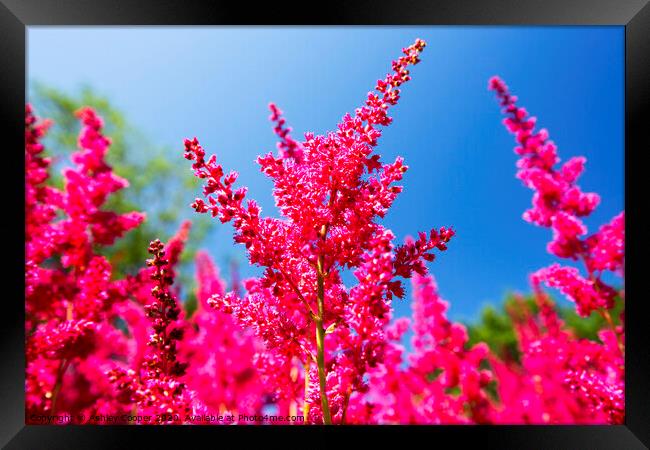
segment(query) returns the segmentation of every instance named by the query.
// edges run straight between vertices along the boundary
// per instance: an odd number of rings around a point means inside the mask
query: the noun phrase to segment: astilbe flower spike
[[[187,388],[185,383],[178,380],[186,373],[187,363],[178,360],[177,342],[183,338],[184,330],[177,320],[181,312],[176,299],[170,290],[174,280],[173,273],[170,269],[164,244],[158,239],[150,243],[148,250],[153,257],[146,262],[151,269],[149,274],[152,281],[151,300],[144,308],[145,314],[149,320],[153,331],[148,340],[149,350],[144,357],[140,368],[125,370],[119,367],[108,372],[110,381],[116,384],[122,395],[123,399],[135,403],[138,412],[161,418],[161,423],[183,423],[187,417],[205,409],[195,398],[195,394]]]
[[[586,160],[583,156],[571,158],[558,168],[553,167],[559,162],[555,144],[548,139],[548,132],[544,129],[535,132],[536,117],[529,117],[526,109],[516,106],[517,98],[509,93],[507,86],[499,77],[492,77],[489,82],[489,88],[495,91],[505,114],[504,124],[509,131],[514,134],[519,145],[514,151],[521,156],[517,164],[519,169],[517,175],[526,186],[534,190],[533,207],[524,213],[524,219],[537,225],[552,228],[553,238],[548,247],[549,252],[559,257],[582,261],[589,275],[585,278],[574,268],[553,265],[539,271],[533,277],[533,283],[544,282],[550,286],[558,288],[573,301],[579,314],[586,317],[594,310],[604,311],[613,307],[616,290],[601,280],[602,271],[607,270],[622,274],[624,253],[624,212],[617,215],[610,224],[603,226],[596,234],[583,239],[588,230],[579,217],[590,215],[601,199],[594,193],[584,193],[575,183],[583,171]]]
[[[129,349],[124,362],[116,361],[101,375],[119,390],[119,399],[127,409],[144,417],[161,417],[160,422],[150,421],[144,423],[182,423],[201,424],[210,423],[210,417],[229,415],[261,418],[261,408],[265,405],[267,388],[256,381],[255,353],[261,345],[251,334],[240,330],[230,315],[214,311],[206,305],[210,296],[223,291],[223,283],[220,279],[216,267],[207,254],[200,251],[197,255],[197,294],[199,305],[192,317],[188,318],[178,304],[178,317],[167,324],[167,329],[177,329],[176,337],[166,351],[173,351],[174,355],[159,356],[161,345],[152,345],[153,336],[157,335],[156,342],[160,340],[160,319],[166,316],[155,318],[158,300],[151,294],[160,295],[160,281],[156,273],[160,265],[151,261],[135,275],[127,278],[132,301],[119,304],[114,310],[115,317],[125,321],[130,336]],[[167,284],[175,277],[179,260],[189,236],[190,222],[186,220],[164,249],[164,270],[167,274]],[[157,373],[151,374],[150,362],[169,360],[183,361],[180,370],[158,379]],[[182,394],[170,404],[164,393],[169,384],[181,390]],[[161,401],[148,401],[145,393],[162,389],[163,396],[153,396]],[[173,297],[178,297],[179,286],[169,284],[164,288]],[[249,422],[241,419],[230,423]],[[172,308],[173,316],[177,308]],[[257,423],[260,419],[250,419]]]
[[[356,395],[351,400],[351,420],[358,423],[419,424],[450,424],[489,423],[493,421],[494,405],[488,396],[486,388],[493,378],[492,372],[481,367],[481,363],[486,361],[489,351],[484,342],[469,348],[467,331],[463,325],[449,321],[446,316],[448,305],[439,295],[434,276],[417,274],[412,280],[413,290],[413,316],[411,320],[404,318],[394,321],[388,328],[387,338],[389,342],[384,361],[369,373],[370,387],[366,395]],[[399,342],[409,327],[414,332],[411,341],[413,351],[407,355]]]
[[[185,157],[191,161],[195,175],[204,181],[203,193],[208,202],[197,198],[191,206],[199,213],[209,213],[223,222],[232,222],[235,230],[234,241],[245,245],[251,263],[267,268],[262,278],[245,281],[246,294],[242,299],[231,293],[213,296],[211,303],[215,308],[234,315],[241,324],[253,330],[266,344],[269,355],[259,359],[273,365],[266,370],[267,378],[279,369],[285,371],[284,385],[279,385],[274,394],[288,404],[302,403],[303,411],[314,422],[343,422],[351,393],[365,389],[364,374],[382,360],[385,346],[384,328],[390,317],[390,300],[404,295],[399,277],[409,278],[413,272],[423,272],[422,260],[431,261],[435,247],[442,250],[454,233],[448,229],[434,230],[396,249],[392,232],[375,221],[383,217],[402,188],[395,185],[407,169],[400,157],[392,163],[381,163],[379,155],[371,155],[384,126],[390,125],[389,108],[398,101],[402,84],[410,79],[408,66],[417,64],[425,43],[418,39],[392,65],[393,71],[375,85],[375,92],[368,93],[364,106],[356,109],[354,115],[345,115],[335,131],[319,136],[307,132],[304,142],[298,143],[292,139],[278,108],[272,104],[271,110],[276,132],[280,139],[278,157],[271,153],[257,158],[262,171],[273,180],[276,203],[284,219],[262,218],[259,206],[252,199],[245,202],[246,188],[234,188],[237,173],[225,173],[215,156],[208,157],[196,138],[185,141]],[[359,284],[348,290],[341,281],[340,270],[352,268]],[[296,387],[304,381],[304,398],[300,401]],[[301,378],[296,373],[296,367],[303,368]]]
[[[111,356],[124,354],[125,342],[119,332],[108,322],[112,309],[126,300],[124,280],[113,280],[111,263],[95,250],[112,243],[144,220],[144,215],[136,212],[121,214],[101,209],[110,194],[129,185],[126,181],[116,176],[104,159],[111,141],[102,134],[102,121],[91,108],[78,111],[82,126],[78,141],[79,151],[72,155],[73,166],[64,171],[65,185],[62,191],[48,185],[50,160],[42,156],[45,147],[40,143],[50,123],[38,120],[34,115],[31,106],[27,105],[25,119],[25,227],[25,257],[26,407],[26,420],[30,423],[35,414],[68,414],[76,417],[80,414],[94,413],[105,407],[119,413],[120,406],[111,387],[95,382],[95,369],[109,363]]]
[[[179,354],[184,360],[191,362],[183,379],[189,388],[194,391],[208,410],[222,415],[228,413],[234,415],[237,419],[242,415],[246,417],[261,417],[265,401],[271,389],[260,382],[260,375],[255,363],[255,355],[263,350],[263,343],[249,330],[241,329],[232,316],[221,311],[216,311],[209,307],[208,300],[214,295],[223,295],[225,291],[225,283],[220,278],[218,269],[208,254],[201,251],[196,254],[197,310],[189,320],[185,338],[179,342]],[[250,422],[245,419],[234,423]]]
[[[553,239],[548,246],[548,251],[556,256],[581,261],[587,273],[585,278],[577,268],[556,264],[539,270],[530,277],[543,311],[550,308],[540,287],[542,283],[557,289],[575,304],[579,315],[586,317],[595,311],[604,317],[611,329],[600,331],[601,345],[569,338],[565,333],[548,331],[547,335],[533,332],[538,338],[531,341],[519,332],[524,352],[525,366],[529,373],[535,374],[536,386],[554,380],[545,388],[559,391],[548,397],[564,399],[567,409],[561,414],[544,411],[541,417],[545,423],[551,420],[563,422],[580,421],[584,419],[575,413],[577,406],[567,405],[566,400],[575,397],[566,392],[567,385],[578,395],[577,400],[589,406],[590,416],[588,422],[621,423],[624,413],[624,335],[622,326],[615,326],[608,310],[613,307],[617,296],[622,300],[624,295],[601,279],[604,270],[623,276],[625,227],[623,211],[595,233],[583,239],[588,230],[579,217],[588,216],[600,202],[596,193],[584,193],[575,183],[583,171],[586,158],[574,157],[555,169],[558,159],[555,143],[549,140],[547,130],[535,131],[536,119],[516,104],[517,98],[510,93],[505,83],[498,76],[489,79],[489,89],[494,90],[506,115],[504,122],[507,129],[515,135],[518,145],[514,151],[520,155],[517,176],[530,188],[534,190],[533,207],[524,213],[524,220],[553,229]],[[507,407],[506,412],[511,413],[516,409]],[[542,368],[548,376],[538,373]],[[531,367],[529,361],[535,361],[535,367]]]

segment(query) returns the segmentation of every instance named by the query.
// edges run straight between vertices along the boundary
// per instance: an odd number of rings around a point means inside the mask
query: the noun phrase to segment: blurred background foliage
[[[116,174],[128,180],[129,186],[111,195],[105,207],[120,213],[132,211],[141,211],[147,214],[146,221],[139,227],[129,232],[113,246],[99,248],[98,251],[108,257],[113,263],[115,277],[122,277],[126,274],[132,274],[142,267],[148,257],[147,244],[156,238],[166,241],[175,234],[184,219],[191,219],[192,223],[189,240],[180,261],[178,285],[186,288],[181,292],[189,309],[195,306],[193,270],[193,261],[196,250],[202,245],[210,226],[208,217],[196,215],[186,203],[197,189],[195,178],[189,170],[178,170],[178,164],[169,156],[174,154],[174,149],[155,145],[128,121],[127,117],[106,98],[89,86],[83,86],[71,94],[40,83],[34,83],[30,88],[29,98],[38,117],[50,119],[54,122],[44,141],[47,154],[53,159],[51,174],[53,184],[62,189],[64,180],[60,170],[71,164],[70,155],[77,150],[77,140],[81,125],[74,112],[84,106],[92,106],[105,120],[105,134],[111,138],[112,143],[106,159]],[[182,152],[178,149],[177,153],[181,159]]]

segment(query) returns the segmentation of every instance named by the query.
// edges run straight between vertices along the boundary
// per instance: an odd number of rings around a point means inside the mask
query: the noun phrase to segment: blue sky
[[[500,110],[486,84],[490,75],[501,75],[542,127],[548,128],[563,160],[581,154],[588,158],[587,169],[580,183],[584,190],[600,192],[603,203],[586,222],[592,231],[624,208],[624,27],[264,27],[134,28],[112,27],[28,27],[28,78],[71,92],[86,83],[108,97],[155,143],[177,149],[178,170],[190,170],[182,155],[182,139],[197,136],[209,153],[216,152],[225,168],[240,172],[239,184],[249,186],[249,196],[258,200],[266,213],[276,215],[269,182],[254,163],[256,156],[275,149],[275,139],[269,124],[267,104],[273,100],[284,111],[297,139],[306,131],[321,133],[333,129],[343,114],[360,105],[375,82],[389,71],[391,61],[418,36],[428,41],[421,63],[412,70],[412,80],[404,86],[400,103],[392,110],[393,124],[385,130],[377,151],[387,162],[402,154],[410,168],[403,181],[404,190],[383,222],[402,240],[406,235],[444,225],[454,227],[458,234],[430,267],[437,278],[442,295],[451,303],[450,316],[454,319],[473,319],[487,302],[499,302],[509,290],[527,291],[529,273],[556,260],[544,250],[552,233],[524,222],[520,215],[530,205],[531,193],[515,177],[514,141],[501,124]],[[219,263],[233,256],[245,262],[243,249],[232,245],[230,226],[215,223],[206,247]],[[396,303],[397,316],[410,313],[409,301]],[[257,273],[253,268],[241,267],[244,276]],[[199,184],[189,196],[187,203],[200,193]]]

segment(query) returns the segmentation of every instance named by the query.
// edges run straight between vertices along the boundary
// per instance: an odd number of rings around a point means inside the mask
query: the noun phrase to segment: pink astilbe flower
[[[588,277],[582,277],[576,269],[555,265],[538,271],[533,278],[535,285],[543,282],[550,286],[558,288],[573,301],[579,314],[586,317],[593,311],[611,309],[616,291],[600,279],[602,271],[622,272],[624,256],[624,212],[613,219],[611,224],[604,226],[592,236],[581,238],[588,232],[580,217],[589,215],[601,201],[596,193],[584,193],[575,182],[583,172],[586,159],[582,157],[574,157],[558,168],[554,166],[559,162],[556,145],[548,138],[548,132],[544,129],[535,132],[536,117],[530,117],[525,109],[517,106],[517,97],[511,95],[505,83],[499,77],[492,77],[489,81],[489,89],[494,90],[506,115],[504,122],[507,129],[514,134],[518,145],[514,151],[520,155],[517,175],[526,186],[534,190],[533,207],[524,213],[524,219],[537,225],[553,228],[553,239],[548,246],[549,252],[559,257],[583,261],[588,272]]]
[[[198,307],[191,319],[185,338],[180,342],[179,353],[184,360],[191,362],[183,379],[190,389],[194,391],[209,411],[216,414],[230,413],[239,418],[240,413],[248,417],[261,416],[261,409],[264,405],[266,391],[254,362],[256,353],[262,351],[263,345],[250,330],[244,330],[236,323],[232,315],[210,308],[207,301],[214,295],[224,295],[225,283],[220,279],[218,270],[208,253],[198,252],[196,256],[197,299]]]
[[[620,378],[620,370],[615,370],[608,374],[598,374],[590,370],[581,369],[581,370],[567,372],[567,381],[573,392],[577,393],[578,396],[591,404],[590,410],[604,413],[608,424],[620,424],[624,423],[625,412],[624,397],[624,386]]]
[[[144,219],[144,214],[136,212],[120,214],[100,209],[109,194],[128,186],[128,181],[114,174],[104,159],[111,141],[100,133],[104,123],[91,108],[86,108],[77,112],[83,125],[79,138],[80,151],[72,155],[72,161],[77,165],[77,169],[64,169],[67,196],[64,200],[63,207],[70,218],[69,222],[63,220],[61,238],[67,240],[68,245],[73,247],[75,251],[68,251],[66,257],[61,260],[67,267],[83,265],[87,262],[90,244],[111,245],[114,240],[141,223]],[[92,241],[87,238],[85,230],[79,225],[86,224],[90,229]]]
[[[494,407],[485,389],[493,377],[490,371],[481,368],[481,363],[485,361],[489,352],[487,346],[482,343],[469,348],[467,332],[463,325],[449,321],[445,315],[449,304],[440,298],[433,276],[416,275],[413,279],[413,320],[397,319],[389,328],[387,337],[391,342],[387,350],[384,362],[370,372],[370,388],[366,396],[355,396],[353,411],[361,412],[360,416],[353,417],[361,423],[428,424],[440,424],[491,423]],[[413,332],[412,345],[413,351],[406,355],[399,341],[410,325]],[[366,418],[363,413],[369,410],[373,413]]]
[[[538,290],[536,298],[539,311],[536,316],[530,312],[524,303],[520,302],[516,311],[511,311],[522,354],[521,366],[503,362],[492,356],[490,362],[497,376],[500,405],[496,417],[500,423],[557,424],[591,424],[620,423],[624,413],[623,389],[624,385],[623,356],[618,347],[614,333],[610,330],[602,330],[599,334],[601,342],[574,338],[557,316],[554,305],[546,295]]]
[[[533,207],[524,213],[524,219],[540,226],[551,227],[558,233],[558,237],[562,236],[563,228],[561,224],[554,225],[554,220],[558,213],[562,212],[574,217],[572,221],[581,227],[578,217],[589,215],[601,200],[596,193],[583,193],[575,182],[584,170],[585,158],[581,157],[571,159],[558,169],[553,168],[559,162],[556,145],[549,138],[548,131],[544,129],[535,132],[536,117],[530,117],[525,109],[516,105],[517,97],[510,94],[509,89],[499,77],[491,77],[488,88],[495,91],[506,116],[503,122],[507,129],[514,135],[518,145],[514,152],[521,156],[517,164],[519,170],[517,175],[526,186],[534,190]],[[573,230],[576,225],[572,225],[569,229]]]
[[[589,250],[589,257],[586,261],[590,272],[595,272],[607,270],[623,275],[624,268],[625,246],[625,222],[624,213],[622,212],[611,220],[609,224],[602,225],[598,232],[591,236],[585,241]]]
[[[40,121],[34,116],[31,105],[27,104],[25,115],[25,191],[26,261],[26,276],[28,282],[30,277],[34,277],[37,270],[37,265],[50,255],[49,234],[43,236],[39,233],[47,233],[51,227],[50,222],[55,218],[57,211],[56,204],[62,194],[44,183],[49,179],[49,169],[51,160],[42,156],[45,147],[40,142],[51,123],[47,121]],[[28,283],[28,293],[34,287]]]
[[[94,248],[109,244],[142,222],[144,215],[136,212],[121,214],[101,209],[110,194],[126,186],[126,181],[116,176],[104,160],[110,141],[101,134],[102,120],[90,109],[83,109],[78,114],[82,122],[78,151],[71,156],[74,166],[65,170],[65,188],[61,191],[48,185],[50,160],[42,156],[44,148],[40,141],[50,123],[37,120],[27,104],[25,121],[26,193],[25,275],[26,287],[26,421],[34,414],[93,413],[103,404],[117,412],[121,411],[113,389],[97,386],[85,389],[96,381],[88,370],[90,360],[94,367],[99,367],[122,350],[124,341],[107,322],[111,310],[127,298],[122,280],[113,280],[111,263],[96,252]]]
[[[119,393],[119,400],[122,407],[127,408],[131,412],[138,408],[137,401],[139,397],[129,391],[128,386],[135,387],[136,383],[128,377],[142,379],[141,373],[151,353],[151,337],[155,332],[154,325],[147,312],[150,308],[152,293],[158,283],[156,273],[159,268],[155,265],[148,265],[141,269],[133,276],[128,275],[122,284],[128,291],[129,301],[124,302],[114,305],[110,313],[109,321],[121,321],[124,327],[122,338],[125,342],[123,350],[117,354],[118,358],[112,358],[109,363],[96,370],[97,376],[102,376],[102,382],[109,382],[112,389],[115,389],[115,378],[119,376],[124,384]],[[176,234],[170,238],[165,250],[167,263],[165,267],[169,277],[173,279],[176,273],[176,268],[189,236],[191,222],[185,221],[181,225]],[[187,331],[190,325],[186,320],[183,312],[179,307],[178,317],[174,322],[177,328]],[[177,296],[180,290],[178,286],[171,286],[167,287],[172,296]],[[170,416],[174,421],[183,420],[177,412]],[[179,348],[183,346],[180,342]],[[108,381],[113,378],[113,382]]]
[[[559,257],[583,261],[588,276],[583,276],[577,268],[555,264],[537,271],[530,277],[543,311],[549,307],[540,287],[542,283],[557,289],[575,304],[578,315],[586,317],[595,311],[605,319],[611,329],[600,331],[601,344],[571,338],[565,331],[558,331],[556,326],[546,334],[532,331],[533,340],[526,338],[521,327],[519,331],[524,357],[524,379],[533,379],[537,395],[544,389],[551,392],[539,396],[544,401],[552,400],[552,407],[546,404],[536,408],[540,415],[535,416],[530,404],[524,405],[526,412],[525,421],[564,423],[580,422],[593,423],[622,423],[624,415],[624,335],[622,326],[615,326],[608,310],[614,307],[617,295],[623,300],[623,294],[600,279],[604,270],[608,270],[622,277],[624,262],[624,211],[593,235],[582,238],[588,230],[579,218],[590,214],[599,202],[598,194],[582,192],[575,182],[583,171],[586,159],[582,157],[572,158],[557,169],[553,167],[559,162],[554,144],[550,141],[546,130],[534,131],[535,118],[529,117],[525,109],[519,107],[503,81],[496,76],[489,80],[489,88],[495,91],[505,114],[504,125],[514,134],[519,145],[514,151],[520,155],[518,177],[529,187],[534,190],[533,207],[524,214],[525,220],[553,229],[553,240],[548,247],[549,252]],[[506,414],[516,414],[516,408],[505,406]],[[588,416],[581,415],[580,410],[588,410]],[[575,397],[577,404],[570,404]]]
[[[287,120],[282,117],[282,112],[274,103],[270,103],[268,108],[272,111],[269,119],[277,124],[276,125],[273,130],[280,140],[277,145],[281,157],[286,158],[293,158],[297,163],[301,163],[303,158],[303,152],[301,144],[293,139],[290,135],[291,128],[285,126]]]
[[[433,230],[428,236],[399,250],[393,248],[393,234],[375,221],[383,217],[402,188],[397,185],[407,168],[400,157],[392,163],[381,163],[379,155],[371,155],[384,126],[391,124],[388,109],[398,101],[402,84],[410,79],[408,65],[417,64],[425,43],[417,39],[392,66],[393,71],[375,85],[375,92],[368,93],[364,106],[356,109],[354,116],[346,114],[336,130],[319,137],[307,132],[304,143],[293,142],[277,107],[271,106],[276,135],[280,136],[279,157],[271,153],[257,158],[262,171],[273,180],[276,204],[284,219],[262,218],[259,206],[252,199],[245,202],[246,188],[234,188],[237,173],[226,174],[214,156],[208,157],[196,138],[185,141],[185,157],[193,162],[192,167],[197,177],[204,180],[203,193],[208,202],[197,198],[192,206],[199,213],[209,213],[223,222],[232,222],[235,230],[234,241],[246,245],[250,263],[267,268],[262,278],[244,283],[248,293],[242,298],[231,293],[213,296],[211,304],[222,311],[233,314],[241,324],[255,331],[264,341],[272,357],[264,359],[287,369],[297,364],[304,366],[303,377],[307,375],[303,412],[308,408],[311,422],[341,422],[351,392],[364,389],[364,374],[382,360],[385,345],[384,328],[388,322],[391,298],[404,294],[398,277],[410,277],[413,271],[422,272],[422,259],[431,261],[433,248],[443,249],[453,234],[449,229]],[[298,375],[289,386],[278,386],[276,395],[290,399],[303,381]],[[349,290],[341,283],[340,270],[352,268],[359,284]]]
[[[539,270],[531,276],[531,280],[534,285],[538,285],[543,281],[550,287],[559,289],[561,293],[576,304],[577,313],[586,318],[593,311],[612,308],[614,304],[614,300],[617,293],[614,289],[604,283],[599,279],[587,279],[581,276],[577,268],[562,266],[558,264],[555,264]]]
[[[147,260],[147,266],[151,268],[150,275],[153,285],[151,292],[151,301],[144,308],[147,318],[151,321],[153,332],[149,337],[149,350],[145,355],[141,366],[135,370],[118,368],[109,371],[109,380],[116,384],[125,403],[134,402],[139,413],[154,417],[160,417],[160,423],[185,423],[192,415],[204,412],[205,408],[195,398],[195,393],[188,389],[179,379],[185,374],[187,363],[179,361],[177,343],[183,338],[184,330],[177,320],[181,312],[176,299],[170,290],[173,283],[173,273],[170,269],[164,246],[158,239],[150,244],[148,251],[153,257]],[[169,246],[167,252],[171,253]]]

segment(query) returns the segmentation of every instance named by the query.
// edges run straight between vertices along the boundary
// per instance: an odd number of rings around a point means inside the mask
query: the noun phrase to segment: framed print
[[[650,9],[646,1],[550,2],[328,2],[315,17],[287,3],[256,7],[205,2],[1,1],[4,135],[8,167],[2,180],[6,203],[3,336],[2,443],[7,448],[121,448],[128,443],[233,437],[241,442],[258,433],[276,442],[333,445],[360,433],[370,441],[391,434],[419,434],[417,438],[502,448],[648,448],[648,354],[642,286],[644,241],[640,156],[648,145],[645,115],[649,97]]]

